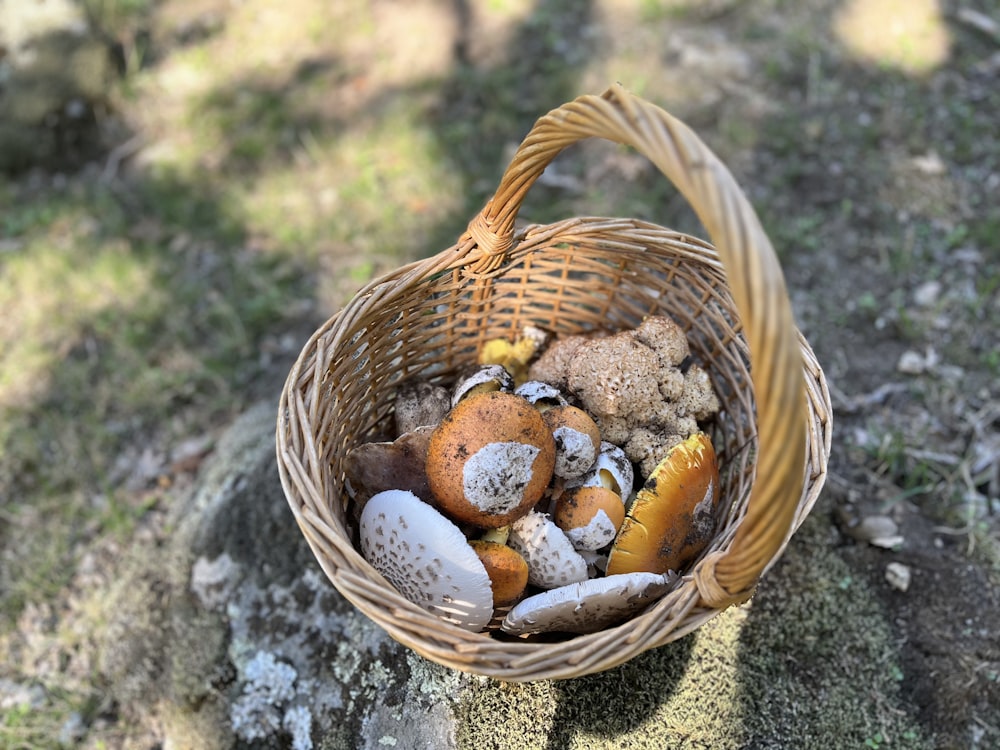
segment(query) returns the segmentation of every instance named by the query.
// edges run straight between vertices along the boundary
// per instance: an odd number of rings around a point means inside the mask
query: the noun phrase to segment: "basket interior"
[[[702,241],[634,220],[573,222],[523,230],[506,266],[487,278],[473,279],[459,269],[408,282],[393,278],[383,282],[390,293],[371,295],[379,301],[339,328],[321,389],[319,411],[326,416],[316,438],[330,466],[329,487],[338,501],[332,510],[348,531],[353,526],[341,463],[348,449],[363,442],[390,438],[394,392],[403,381],[418,378],[449,384],[458,370],[474,362],[481,345],[492,338],[516,336],[527,324],[561,335],[635,328],[646,315],[668,314],[686,331],[694,359],[708,371],[723,407],[710,432],[723,469],[721,513],[735,521],[753,478],[752,453],[755,431],[747,351],[714,249]]]

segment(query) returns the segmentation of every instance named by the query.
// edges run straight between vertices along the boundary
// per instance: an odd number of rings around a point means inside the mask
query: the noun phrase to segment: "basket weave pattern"
[[[571,677],[611,668],[646,650],[684,636],[732,604],[745,600],[811,509],[824,482],[831,437],[830,400],[822,370],[794,324],[778,260],[753,211],[728,171],[688,128],[658,108],[616,87],[599,97],[582,97],[542,117],[521,145],[494,196],[455,246],[372,281],[310,338],[289,375],[279,405],[277,452],[282,484],[296,520],[328,578],[345,597],[400,642],[433,661],[459,669],[513,681]],[[720,517],[715,538],[675,588],[639,616],[608,630],[554,642],[471,633],[441,621],[403,598],[359,555],[354,516],[344,485],[343,459],[350,447],[386,437],[391,429],[394,391],[405,381],[418,378],[448,384],[490,338],[515,336],[528,324],[562,335],[632,328],[653,313],[669,315],[686,331],[694,359],[706,368],[723,405],[710,433],[722,468]],[[713,244],[633,219],[583,217],[514,231],[514,222],[524,196],[548,163],[569,144],[595,136],[632,146],[650,158],[687,199],[707,229]]]

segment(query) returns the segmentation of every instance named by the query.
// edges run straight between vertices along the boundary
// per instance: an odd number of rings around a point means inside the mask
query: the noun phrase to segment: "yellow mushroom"
[[[612,546],[607,567],[607,575],[640,571],[664,573],[670,570],[677,571],[701,552],[712,538],[715,524],[715,511],[719,495],[719,478],[717,460],[710,438],[704,432],[698,432],[673,447],[639,491]]]

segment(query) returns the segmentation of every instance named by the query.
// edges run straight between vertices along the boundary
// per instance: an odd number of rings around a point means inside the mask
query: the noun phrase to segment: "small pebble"
[[[936,304],[940,297],[943,288],[941,283],[936,280],[931,280],[923,283],[914,290],[913,296],[915,304],[924,308],[930,307]]]
[[[908,350],[901,355],[897,363],[897,370],[902,373],[907,374],[920,374],[933,369],[939,362],[939,357],[935,350],[929,347],[926,352],[922,354],[913,350]]]
[[[909,567],[903,564],[896,562],[891,562],[886,566],[885,575],[887,582],[894,588],[905,593],[908,589],[911,581],[911,572]]]

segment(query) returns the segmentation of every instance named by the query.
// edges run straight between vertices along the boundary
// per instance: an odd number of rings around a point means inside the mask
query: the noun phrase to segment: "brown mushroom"
[[[528,564],[522,555],[512,548],[503,543],[481,539],[476,539],[468,542],[483,564],[490,579],[493,596],[493,604],[494,608],[510,604],[519,598],[527,587],[529,571]]]
[[[506,525],[529,512],[542,496],[551,479],[555,460],[555,442],[542,417],[525,399],[508,392],[494,391],[468,395],[455,406],[432,433],[428,446],[426,470],[431,491],[442,510],[456,521],[484,528],[494,528]]]
[[[371,496],[384,490],[397,489],[411,491],[423,500],[430,502],[431,494],[425,471],[426,455],[433,426],[423,426],[403,434],[392,442],[374,442],[361,444],[349,450],[345,457],[345,473],[348,483],[348,490],[360,506]]]
[[[400,436],[423,426],[437,425],[451,407],[450,391],[443,386],[424,381],[409,381],[398,387],[394,410],[396,435]]]
[[[676,571],[699,554],[711,539],[715,523],[715,510],[719,494],[719,478],[717,460],[711,441],[707,434],[699,431],[675,446],[662,461],[639,491],[612,546],[607,567],[607,575],[640,571],[664,573],[670,570]]]

